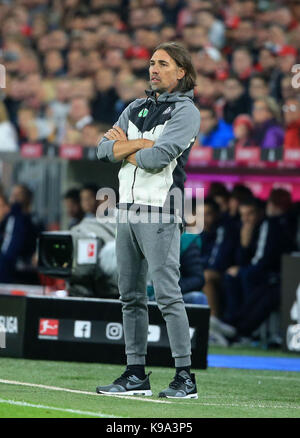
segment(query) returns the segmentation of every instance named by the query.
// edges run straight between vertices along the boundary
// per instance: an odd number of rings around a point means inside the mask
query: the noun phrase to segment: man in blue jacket
[[[233,128],[222,119],[218,120],[217,115],[213,107],[207,106],[200,106],[201,123],[201,127],[200,131],[199,140],[200,146],[209,146],[215,148],[223,148],[228,146],[230,142],[234,137]]]
[[[118,162],[123,161],[118,177],[120,182],[117,227],[116,250],[119,272],[119,281],[118,285],[122,303],[124,335],[126,348],[127,370],[109,386],[97,386],[97,393],[118,393],[152,395],[149,378],[145,373],[145,362],[148,332],[148,316],[146,286],[148,268],[152,280],[158,304],[166,323],[172,355],[175,361],[176,373],[168,388],[159,393],[159,397],[198,398],[194,373],[190,373],[191,361],[191,345],[188,320],[180,288],[178,283],[180,278],[179,261],[182,212],[171,194],[173,188],[183,194],[185,177],[184,167],[187,161],[190,150],[198,134],[200,125],[200,114],[193,102],[193,90],[195,85],[196,73],[192,64],[191,57],[184,47],[174,42],[159,44],[151,57],[149,70],[151,90],[147,92],[147,98],[136,100],[127,106],[112,129],[105,134],[98,147],[98,158],[105,161]],[[156,213],[156,221],[152,220],[151,213]]]
[[[18,281],[16,269],[18,260],[19,261],[30,263],[32,257],[36,248],[37,232],[36,228],[33,223],[30,215],[23,212],[22,209],[21,204],[15,203],[10,207],[10,211],[4,219],[3,234],[3,238],[0,251],[0,283],[13,283]]]

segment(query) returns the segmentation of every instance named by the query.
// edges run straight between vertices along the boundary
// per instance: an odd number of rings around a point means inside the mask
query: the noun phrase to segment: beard
[[[151,81],[150,83],[150,88],[151,90],[157,92],[155,93],[161,94],[167,91],[167,88],[160,87],[156,85],[151,84]]]

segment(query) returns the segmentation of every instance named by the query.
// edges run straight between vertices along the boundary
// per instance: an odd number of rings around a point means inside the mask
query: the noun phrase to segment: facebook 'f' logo
[[[4,326],[0,322],[0,349],[5,349],[6,347],[6,330]]]
[[[79,338],[90,338],[91,336],[91,322],[89,321],[75,321],[74,330],[74,337]]]

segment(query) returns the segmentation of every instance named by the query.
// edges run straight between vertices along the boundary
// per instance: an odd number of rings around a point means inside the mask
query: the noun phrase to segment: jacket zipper
[[[133,193],[136,176],[136,173],[138,168],[137,166],[134,172],[134,177],[131,189],[132,197],[132,201],[134,204],[134,195]],[[143,131],[142,134],[141,139],[143,139]],[[156,99],[156,103],[157,105],[157,101]]]
[[[133,192],[135,181],[137,169],[137,166],[136,169],[134,171],[134,177],[132,187],[131,189],[132,193],[132,201],[134,204],[134,196]]]

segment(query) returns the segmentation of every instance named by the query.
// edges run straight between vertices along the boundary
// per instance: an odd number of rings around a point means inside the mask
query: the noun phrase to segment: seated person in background
[[[29,214],[22,211],[22,206],[18,203],[12,204],[8,213],[5,218],[5,223],[3,231],[0,253],[0,283],[15,283],[19,282],[19,269],[18,265],[22,264],[22,266],[31,264],[31,260],[36,248],[37,232]]]
[[[32,211],[33,193],[31,189],[27,185],[19,183],[13,186],[10,197],[10,204],[18,203],[21,207],[22,212],[29,215],[34,227],[36,228],[36,232],[38,233],[45,230],[45,225],[43,221],[37,214]]]
[[[254,129],[253,140],[255,145],[264,148],[274,148],[283,146],[284,140],[284,131],[281,125],[281,119],[280,108],[275,99],[270,96],[256,99],[253,106],[252,115],[254,123]]]
[[[278,309],[280,297],[280,266],[282,253],[287,252],[285,231],[280,222],[265,215],[260,203],[255,199],[242,202],[240,206],[241,224],[240,239],[236,249],[234,265],[227,269],[223,284],[223,290],[224,294],[223,301],[222,321],[234,327],[239,335],[249,335],[260,326],[273,310]],[[219,327],[223,335],[229,337],[226,333]]]
[[[223,120],[218,120],[216,113],[213,107],[207,106],[199,106],[201,121],[200,127],[199,142],[200,146],[209,146],[214,148],[218,148],[227,147],[229,143],[234,137],[232,126],[228,124]]]
[[[67,282],[67,289],[70,296],[92,296],[102,298],[114,298],[118,299],[119,295],[118,288],[118,279],[115,240],[116,230],[116,220],[108,221],[107,216],[114,217],[116,212],[115,208],[114,201],[107,198],[97,200],[96,196],[100,187],[94,184],[86,184],[80,191],[81,206],[85,215],[82,220],[71,228],[70,232],[74,238],[93,236],[98,238],[97,256],[96,267],[91,270],[92,265],[78,264],[76,272]],[[98,208],[103,202],[103,209]]]
[[[219,206],[212,198],[206,198],[204,202],[204,212],[197,211],[197,214],[204,214],[204,228],[202,233],[200,233],[201,241],[201,247],[200,262],[204,270],[205,283],[203,290],[207,297],[211,310],[212,317],[219,315],[219,298],[221,274],[231,263],[231,255],[233,252],[233,245],[235,241],[235,231],[234,227],[228,228],[221,217]]]
[[[68,227],[68,229],[69,229],[76,225],[83,219],[84,215],[84,213],[81,207],[80,200],[80,190],[76,188],[68,190],[64,195],[63,198],[66,213],[70,220]]]
[[[230,196],[230,192],[229,191],[223,183],[219,182],[212,182],[209,188],[209,190],[207,196],[209,198],[213,198],[213,199],[219,206],[222,214],[228,212],[229,205],[228,204]]]
[[[179,284],[183,297],[183,302],[190,304],[206,304],[208,303],[206,295],[202,291],[204,283],[203,269],[201,263],[201,237],[197,234],[183,233],[181,237],[180,256],[180,277]],[[155,293],[150,277],[147,288],[147,294],[150,301],[155,301]]]
[[[237,116],[233,124],[234,135],[234,139],[232,143],[236,148],[241,147],[248,147],[255,146],[253,139],[253,123],[251,117],[246,114],[242,114]]]
[[[99,205],[99,203],[96,198],[97,193],[99,189],[99,188],[96,184],[90,183],[92,184],[86,184],[81,188],[80,193],[80,201],[81,207],[84,213],[84,218],[91,217],[96,217],[96,212]]]
[[[297,251],[296,239],[297,231],[297,215],[293,208],[292,200],[291,195],[288,191],[282,188],[278,188],[272,190],[267,201],[266,208],[266,214],[269,220],[277,221],[282,228],[285,235],[286,252]]]
[[[180,258],[180,277],[179,284],[183,297],[184,303],[195,304],[207,304],[207,299],[202,290],[204,283],[204,277],[201,262],[201,239],[199,235],[183,233],[181,237]]]
[[[245,200],[253,198],[253,194],[249,188],[241,184],[237,184],[229,194],[227,205],[227,211],[224,211],[220,218],[219,237],[216,242],[212,256],[204,271],[205,279],[205,285],[203,289],[209,298],[211,308],[210,329],[210,342],[224,346],[228,345],[228,340],[222,335],[223,331],[226,335],[232,335],[232,330],[225,325],[219,318],[221,313],[222,281],[225,270],[233,263],[236,244],[239,237],[240,218],[239,211],[239,204]],[[211,187],[210,191],[214,196],[216,203],[222,192]],[[205,222],[209,224],[209,215],[205,214]],[[220,332],[220,326],[222,326],[222,332]],[[227,197],[224,191],[223,195]]]
[[[229,206],[230,193],[224,184],[219,182],[212,182],[209,189],[208,196],[208,197],[213,199],[219,206],[222,215],[226,216],[228,214]]]
[[[295,97],[293,98],[286,99],[284,104],[282,108],[284,117],[285,126],[284,149],[291,149],[300,148],[300,99]]]
[[[8,200],[4,194],[0,192],[0,248],[1,246],[3,241],[4,235],[5,226],[7,221],[7,217],[10,211],[10,206]]]
[[[228,214],[226,218],[227,219],[229,223],[239,226],[240,224],[240,220],[239,207],[240,203],[246,200],[254,198],[251,190],[246,186],[242,184],[236,184],[230,194]]]

